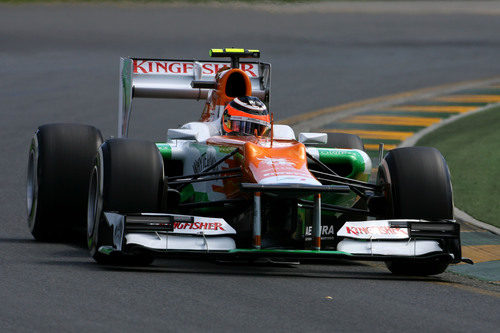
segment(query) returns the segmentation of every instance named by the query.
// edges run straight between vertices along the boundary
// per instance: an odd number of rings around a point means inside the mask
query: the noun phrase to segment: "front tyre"
[[[399,275],[407,275],[420,276],[437,275],[443,273],[449,265],[449,261],[444,261],[441,259],[437,259],[427,262],[421,262],[403,261],[399,262],[393,261],[388,261],[385,263],[387,268],[394,274]]]
[[[147,141],[127,139],[110,139],[100,147],[96,158],[89,184],[87,231],[87,238],[90,254],[98,262],[104,264],[128,264],[141,265],[152,262],[152,257],[143,253],[134,253],[127,255],[104,254],[99,248],[113,245],[113,231],[104,219],[104,211],[110,211],[124,213],[159,212],[161,208],[164,175],[162,158],[155,144]]]
[[[387,153],[379,168],[377,183],[386,185],[387,208],[385,215],[380,218],[399,219],[419,219],[434,220],[453,219],[453,198],[450,174],[445,159],[437,149],[428,147],[409,147],[393,149]],[[425,262],[408,261],[393,261],[385,262],[388,268],[393,274],[412,275],[433,275],[443,273],[450,262],[441,260]]]
[[[102,136],[99,130],[92,126],[77,124],[48,124],[39,127],[34,136],[30,145],[27,175],[27,206],[28,224],[30,231],[36,240],[43,241],[52,241],[62,239],[66,239],[70,232],[83,230],[86,223],[87,198],[88,184],[95,154],[102,141]]]

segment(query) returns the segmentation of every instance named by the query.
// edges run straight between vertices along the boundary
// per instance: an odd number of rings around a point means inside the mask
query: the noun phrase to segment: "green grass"
[[[431,146],[439,149],[447,161],[451,172],[455,205],[477,219],[496,226],[500,228],[500,186],[499,182],[500,170],[500,107],[468,116],[443,127],[427,135],[420,140],[417,145],[422,146]]]

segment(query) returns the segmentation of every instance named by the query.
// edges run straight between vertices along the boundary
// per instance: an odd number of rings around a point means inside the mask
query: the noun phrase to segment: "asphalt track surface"
[[[449,15],[281,13],[217,7],[176,7],[154,6],[141,7],[83,6],[10,6],[0,5],[0,134],[1,146],[0,173],[0,207],[2,229],[0,236],[0,330],[5,331],[133,331],[236,331],[472,331],[493,332],[500,327],[498,288],[478,281],[461,278],[449,273],[426,279],[393,277],[381,266],[339,262],[332,264],[308,264],[295,267],[235,265],[222,265],[211,262],[180,260],[159,260],[151,267],[143,269],[101,267],[92,262],[84,248],[74,244],[46,244],[33,241],[26,224],[24,188],[28,145],[34,131],[40,124],[52,122],[85,122],[99,127],[107,137],[116,133],[118,58],[124,55],[156,57],[205,58],[210,47],[238,46],[262,49],[263,59],[273,63],[273,84],[272,107],[278,119],[332,105],[429,86],[500,75],[500,20],[494,15]],[[166,129],[196,118],[202,109],[196,101],[137,101],[131,136],[162,140]]]

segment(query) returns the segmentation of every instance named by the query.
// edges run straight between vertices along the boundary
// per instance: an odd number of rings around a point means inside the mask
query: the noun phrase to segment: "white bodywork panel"
[[[196,140],[197,135],[198,131],[190,129],[168,129],[167,134],[167,139],[170,140]]]
[[[274,126],[273,124],[273,131],[274,139],[281,140],[294,140],[296,139],[295,134],[293,130],[290,126],[286,125],[275,124]]]
[[[130,233],[125,236],[127,245],[133,244],[156,250],[177,250],[212,251],[228,251],[236,248],[235,242],[231,237],[217,236],[211,236],[207,237],[199,236],[169,234],[156,234],[134,233]]]
[[[234,235],[235,235],[236,231],[222,218],[203,217],[197,216],[192,216],[194,221],[193,223],[189,222],[176,222],[174,218],[174,231],[170,233],[174,234],[199,235],[202,233],[206,236]],[[143,213],[140,215],[147,216],[160,216],[164,215],[167,216],[170,214],[152,213]],[[175,215],[181,217],[192,217],[187,215]]]
[[[217,250],[218,251],[228,251],[236,248],[235,241],[228,235],[235,235],[236,231],[222,218],[214,218],[193,216],[194,222],[174,222],[174,231],[166,233],[129,233],[125,235],[126,245],[137,245],[156,250],[182,250],[205,251]],[[144,213],[140,215],[146,216],[150,215],[154,216],[158,216],[163,214],[152,214]]]
[[[179,129],[168,129],[167,134],[167,140],[195,140],[198,142],[206,142],[206,140],[212,136],[210,125],[202,122],[191,122],[184,125]]]
[[[390,228],[390,222],[421,222],[420,220],[410,219],[395,219],[393,220],[378,220],[354,222],[346,222],[336,234],[340,237],[346,237],[337,245],[337,250],[355,254],[382,255],[411,256],[415,256],[422,255],[434,252],[441,252],[442,250],[437,241],[431,240],[410,240],[408,228]]]
[[[412,241],[404,240],[400,241],[378,240],[372,241],[349,239],[345,239],[340,241],[337,247],[337,251],[347,252],[353,254],[380,255],[401,256],[416,256],[423,255],[434,252],[443,252],[437,241],[429,240],[410,240]]]
[[[328,137],[326,133],[301,133],[300,132],[298,141],[304,144],[325,144],[327,143],[327,139]]]

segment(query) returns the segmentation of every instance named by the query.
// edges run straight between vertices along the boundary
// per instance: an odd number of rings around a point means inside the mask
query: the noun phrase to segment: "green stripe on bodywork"
[[[169,144],[161,143],[156,143],[156,145],[158,148],[163,158],[168,160],[171,159],[172,155],[172,149]]]
[[[181,194],[180,201],[182,203],[189,202],[193,202],[197,203],[202,202],[207,202],[209,201],[208,194],[204,192],[199,192],[195,191],[193,185],[189,184],[184,187],[180,193]]]
[[[114,252],[114,248],[111,246],[101,246],[98,250],[98,252],[106,255],[109,255]]]
[[[329,251],[307,250],[296,250],[274,249],[234,249],[229,251],[231,253],[272,253],[276,254],[283,253],[308,254],[324,254],[339,255],[343,255],[352,256],[352,254],[350,253],[339,251]]]
[[[363,180],[368,180],[364,179],[365,162],[363,156],[359,152],[352,150],[340,149],[318,148],[319,160],[326,164],[350,164],[352,167],[352,172],[346,177],[353,178]]]
[[[208,196],[208,194],[204,192],[194,192],[194,202],[207,202],[209,201]]]
[[[195,192],[192,184],[189,184],[185,186],[180,193],[180,202],[183,203],[190,199],[192,197],[193,197]]]

